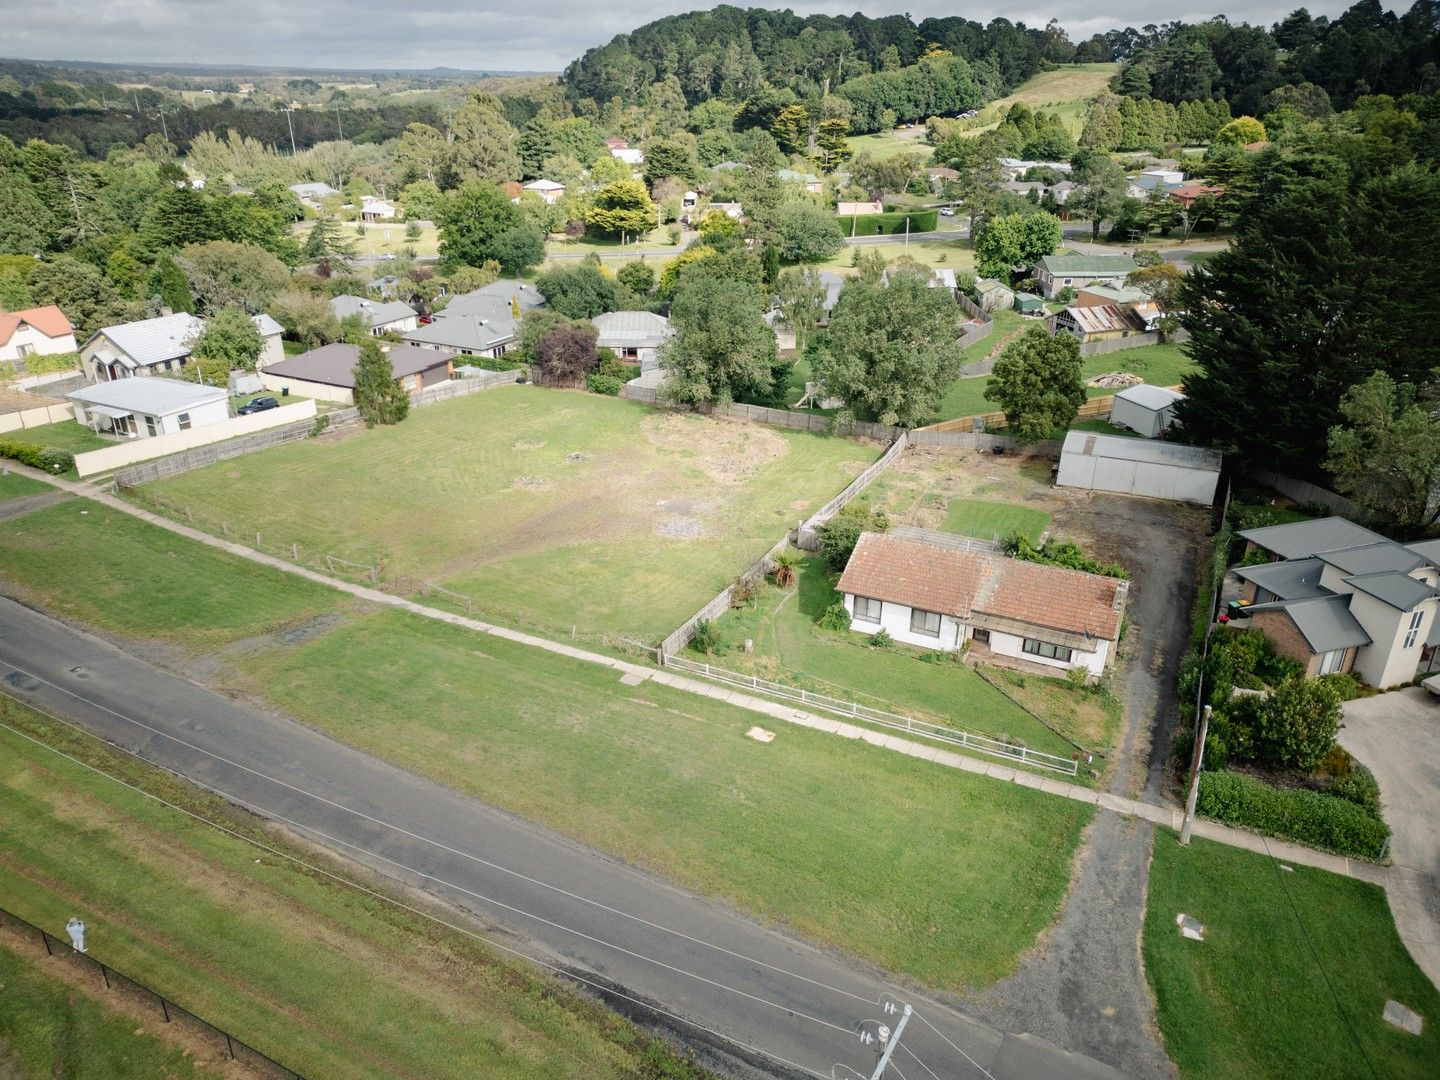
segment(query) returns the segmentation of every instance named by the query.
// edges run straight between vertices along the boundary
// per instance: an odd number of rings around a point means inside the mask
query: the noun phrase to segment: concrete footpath
[[[1089,804],[1123,816],[1140,818],[1178,830],[1182,816],[1181,809],[1104,792],[872,730],[662,669],[634,663],[429,606],[372,588],[339,579],[170,520],[106,492],[94,483],[65,481],[19,465],[16,470],[206,546],[334,588],[360,599],[566,656],[572,659],[614,669],[618,676],[632,680],[649,679],[677,690],[722,701],[772,719],[865,742],[957,770],[985,776]],[[1210,821],[1197,820],[1194,835],[1302,865],[1311,866],[1389,887],[1393,876],[1389,868],[1258,835]]]

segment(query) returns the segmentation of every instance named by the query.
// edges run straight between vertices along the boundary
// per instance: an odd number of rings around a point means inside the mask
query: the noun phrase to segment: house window
[[[1418,610],[1411,614],[1411,619],[1405,637],[1403,647],[1406,650],[1413,648],[1417,642],[1418,634],[1423,618],[1423,612]]]
[[[940,614],[912,608],[910,627],[912,633],[938,638],[940,634],[941,620]]]
[[[975,628],[972,632],[972,639],[976,642],[989,645],[990,640],[990,633],[989,629],[983,628]]]
[[[856,596],[854,600],[854,616],[856,620],[873,623],[881,622],[882,602],[871,598]]]
[[[179,413],[178,420],[179,430],[189,430],[191,427],[191,418],[189,413]]]
[[[1320,654],[1318,658],[1317,675],[1326,675],[1339,672],[1342,667],[1346,650],[1341,648]]]
[[[1039,640],[1026,638],[1023,642],[1023,651],[1029,654],[1066,663],[1071,662],[1072,652],[1070,648]]]
[[[153,437],[157,435],[157,428],[155,418],[146,414],[145,420],[148,436]]]
[[[628,348],[622,349],[622,357],[625,359],[637,359],[639,356],[639,352],[638,348]]]

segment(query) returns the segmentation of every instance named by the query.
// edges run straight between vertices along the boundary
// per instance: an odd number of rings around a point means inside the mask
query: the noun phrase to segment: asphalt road
[[[496,937],[597,987],[611,1006],[692,1046],[704,1064],[730,1076],[870,1076],[877,1058],[856,1036],[862,1022],[884,1019],[881,1002],[890,996],[915,1007],[890,1076],[1035,1080],[1119,1077],[1111,1068],[1024,1035],[1003,1033],[922,996],[901,990],[873,971],[774,931],[534,825],[336,742],[285,717],[249,708],[168,673],[6,598],[0,598],[0,690],[62,716],[124,749],[308,835],[387,875],[465,908],[497,928]],[[86,919],[103,930],[103,912]]]

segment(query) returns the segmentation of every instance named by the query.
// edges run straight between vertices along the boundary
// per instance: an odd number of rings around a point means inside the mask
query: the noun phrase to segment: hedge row
[[[1351,801],[1304,789],[1279,789],[1248,776],[1227,772],[1203,772],[1196,809],[1207,818],[1346,855],[1380,859],[1385,853],[1390,832],[1385,823]]]
[[[18,440],[0,439],[0,458],[12,459],[26,465],[43,470],[52,474],[59,474],[73,469],[75,464],[74,455],[67,451],[55,448],[49,448]]]
[[[839,219],[843,229],[847,235],[864,236],[904,233],[906,229],[906,220],[910,221],[909,232],[916,233],[934,231],[938,224],[938,211],[934,210],[858,215]]]

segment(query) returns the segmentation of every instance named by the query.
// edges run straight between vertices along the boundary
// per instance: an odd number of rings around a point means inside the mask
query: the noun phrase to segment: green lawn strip
[[[877,708],[986,736],[1020,742],[1033,749],[1067,757],[1075,749],[952,656],[898,645],[885,649],[872,647],[867,636],[849,631],[827,631],[816,624],[827,607],[839,598],[821,560],[811,557],[801,563],[797,589],[781,590],[769,584],[761,588],[746,606],[732,609],[716,620],[717,644],[710,659],[715,665]],[[742,643],[751,639],[754,651],[745,654]],[[696,653],[688,658],[702,662],[707,658]]]
[[[89,952],[305,1075],[332,1077],[409,1076],[635,1076],[648,1041],[626,1023],[517,964],[502,960],[478,942],[241,842],[0,729],[0,811],[6,824],[6,842],[0,854],[0,904],[36,924],[58,928],[77,912],[87,921]],[[236,809],[7,701],[0,701],[0,717],[124,779],[281,850],[294,850],[288,842]]]
[[[192,510],[195,524],[218,534],[224,521],[239,536],[260,531],[271,546],[299,545],[302,559],[323,567],[326,553],[418,580],[429,579],[474,597],[476,614],[551,633],[619,633],[650,641],[663,637],[770,548],[783,533],[838,492],[882,451],[878,444],[663,412],[616,398],[510,386],[416,411],[401,425],[361,432],[334,442],[303,440],[140,488]]]
[[[62,1077],[66,1080],[183,1080],[194,1077],[220,1077],[222,1072],[199,1068],[175,1045],[137,1028],[135,1019],[55,978],[42,952],[38,957],[0,942],[0,994],[4,1003],[0,1010],[0,1074],[12,1079]],[[151,1030],[162,1028],[159,1012]]]
[[[1068,883],[1071,856],[1093,808],[783,723],[768,746],[744,737],[759,718],[751,713],[650,682],[628,689],[614,672],[398,612],[386,612],[346,624],[295,649],[256,655],[247,661],[256,689],[298,718],[336,737],[582,840],[756,916],[938,987],[981,987],[1005,975],[1055,915]]]
[[[0,478],[0,501],[23,497],[57,490],[51,485],[27,476],[16,473],[4,473]]]
[[[933,148],[925,141],[923,125],[905,132],[896,129],[870,134],[849,136],[848,142],[856,154],[865,153],[878,160],[883,160],[901,153],[911,153],[927,159],[933,154]]]
[[[1016,504],[968,498],[950,499],[946,518],[941,528],[946,531],[962,535],[986,539],[998,538],[1002,541],[1010,534],[1018,531],[1037,543],[1040,536],[1050,525],[1051,515],[1045,511]]]
[[[1387,1077],[1434,1077],[1440,1058],[1440,995],[1414,963],[1396,933],[1382,888],[1304,866],[1282,871],[1267,857],[1196,838],[1188,850],[1179,846],[1173,833],[1162,829],[1156,833],[1143,944],[1146,973],[1157,1000],[1157,1018],[1169,1054],[1186,1078]],[[1385,1000],[1395,999],[1424,1016],[1424,1034],[1417,1038],[1381,1021]],[[1180,911],[1194,916],[1207,927],[1203,943],[1182,938],[1174,922]]]
[[[10,433],[6,437],[44,447],[66,450],[76,454],[117,445],[117,441],[100,438],[88,427],[71,420],[26,428]]]
[[[1105,753],[1116,744],[1123,717],[1123,705],[1106,681],[1078,688],[1066,680],[986,664],[983,675],[1001,688],[1003,693],[1032,713],[1044,718],[1046,724],[1080,746]]]
[[[0,524],[0,581],[65,618],[73,618],[111,632],[212,647],[282,627],[335,608],[342,600],[341,594],[291,575],[209,551],[190,541],[89,500],[73,499]]]

